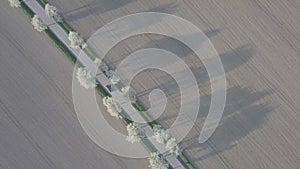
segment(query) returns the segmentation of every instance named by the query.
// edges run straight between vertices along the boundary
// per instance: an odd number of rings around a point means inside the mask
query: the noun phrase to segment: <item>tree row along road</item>
[[[203,30],[210,39],[219,53],[225,68],[228,83],[227,102],[223,117],[219,127],[209,141],[201,146],[196,143],[210,103],[209,81],[203,64],[195,59],[189,50],[168,38],[151,35],[133,37],[119,44],[106,56],[105,60],[111,68],[116,68],[121,61],[133,52],[140,49],[157,47],[171,51],[180,56],[191,67],[198,80],[201,96],[201,109],[196,125],[186,138],[181,144],[185,153],[197,168],[233,168],[237,169],[244,168],[267,168],[278,169],[287,168],[291,169],[298,168],[300,160],[299,131],[299,110],[300,106],[299,53],[300,21],[299,0],[284,1],[278,0],[256,0],[252,1],[246,0],[233,1],[205,0],[184,0],[180,1],[166,0],[124,0],[119,2],[107,0],[100,1],[86,0],[52,0],[51,3],[58,7],[61,13],[70,25],[86,38],[90,37],[97,29],[117,18],[134,13],[149,11],[170,13],[188,20]],[[158,121],[167,129],[173,123],[180,104],[180,99],[176,90],[176,85],[168,75],[154,70],[140,73],[133,82],[133,86],[139,94],[143,104],[147,106],[148,90],[159,87],[169,96],[168,104],[165,112]]]
[[[87,53],[83,52],[82,53],[80,49],[75,49],[70,47],[68,36],[68,34],[60,25],[56,23],[54,19],[49,17],[46,15],[44,10],[40,4],[36,1],[30,0],[32,1],[25,1],[25,2],[29,7],[29,8],[33,10],[38,17],[40,17],[45,24],[48,25],[49,29],[62,41],[68,48],[77,58],[82,65],[89,69],[90,69],[94,68],[95,64],[93,62],[87,54]],[[176,155],[168,155],[166,159],[173,168],[185,168],[182,164],[177,158]],[[107,85],[105,80],[103,79],[107,78],[102,74],[100,74],[100,77],[97,77],[98,82],[100,82],[103,86]],[[136,117],[136,115],[141,116],[136,118],[141,119],[142,119],[142,117],[138,111],[134,112],[136,113],[129,113],[133,115],[135,114],[135,116],[132,116],[133,122]],[[149,141],[157,148],[161,149],[162,147],[153,140]],[[148,125],[148,126],[143,128],[148,132],[148,133],[152,131],[152,128]],[[164,152],[164,150],[159,150],[159,152]]]
[[[0,102],[0,168],[6,169],[10,168],[21,169],[59,169],[63,168],[68,169],[96,168],[98,165],[104,168],[127,169],[139,169],[149,165],[148,160],[144,159],[127,159],[113,155],[101,149],[90,140],[82,130],[73,108],[71,90],[71,79],[73,70],[73,66],[49,40],[45,35],[34,30],[29,19],[21,9],[11,9],[7,1],[0,1],[0,39],[1,63]],[[124,125],[115,123],[114,127],[119,130],[124,129]],[[102,108],[104,107],[99,103]]]
[[[181,1],[165,0],[129,0],[117,1],[105,0],[101,1],[87,0],[52,0],[48,2],[59,8],[60,12],[71,26],[86,38],[90,37],[97,29],[117,18],[134,13],[147,11],[164,12],[176,15],[191,21],[205,32],[216,48],[219,53],[224,65],[228,82],[227,103],[222,121],[214,134],[208,142],[202,145],[197,145],[197,140],[203,119],[209,104],[209,89],[203,65],[192,57],[192,52],[164,37],[148,36],[131,38],[118,45],[105,59],[110,67],[115,68],[124,57],[141,48],[152,47],[160,47],[171,51],[182,57],[191,66],[198,79],[201,96],[201,112],[193,129],[182,143],[185,153],[197,168],[272,169],[292,169],[299,168],[300,163],[299,134],[300,82],[299,77],[300,21],[299,0],[284,1],[280,0],[241,0],[237,1],[201,0],[185,0]],[[119,169],[123,168],[138,169],[143,168],[148,165],[147,160],[132,160],[116,157],[94,146],[80,128],[78,121],[75,117],[71,99],[70,82],[73,68],[49,42],[44,35],[33,30],[28,20],[21,11],[9,8],[7,1],[1,1],[0,5],[1,73],[1,92],[0,97],[6,107],[1,109],[0,126],[1,124],[0,162],[2,168],[65,168],[75,169],[103,167]],[[173,123],[180,100],[174,92],[176,88],[171,78],[156,71],[153,70],[139,74],[138,81],[133,81],[133,85],[142,100],[146,100],[148,90],[157,87],[169,92],[171,102],[158,122],[167,128]],[[114,127],[124,131],[124,126],[114,123]],[[17,120],[10,116],[4,115],[9,111]],[[13,121],[19,121],[21,125],[14,125]],[[29,133],[32,139],[23,138]],[[147,101],[143,101],[143,105],[147,105]]]

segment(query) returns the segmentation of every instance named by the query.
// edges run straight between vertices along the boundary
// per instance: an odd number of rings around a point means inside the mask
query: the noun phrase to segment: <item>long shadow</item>
[[[206,73],[206,71],[201,62],[191,49],[181,42],[173,38],[162,35],[150,34],[144,34],[142,35],[137,35],[129,38],[119,43],[113,47],[105,58],[110,58],[104,60],[111,63],[113,67],[111,68],[115,69],[120,63],[123,60],[130,54],[134,52],[142,49],[151,48],[157,48],[166,50],[173,53],[177,56],[181,58],[189,64],[189,62],[194,65],[199,65],[197,67],[193,66],[190,66],[194,74],[202,73],[198,76],[196,76],[197,80],[201,77],[203,77],[202,75]],[[203,32],[209,38],[211,38],[218,35],[220,31],[218,28],[214,30],[208,30]],[[127,42],[131,43],[138,44],[132,48],[126,45]],[[196,35],[190,34],[185,36],[185,38],[193,37]],[[148,39],[146,43],[144,41],[146,37]],[[120,51],[117,53],[112,54],[115,51]],[[231,56],[231,54],[229,53],[225,55]],[[199,48],[202,46],[199,44]],[[193,61],[190,61],[192,57]],[[195,60],[198,62],[195,64]],[[233,51],[236,52],[238,51]]]
[[[220,54],[220,57],[222,61],[224,68],[224,69],[226,73],[234,69],[235,69],[241,65],[242,65],[247,62],[247,61],[251,59],[255,52],[249,45],[244,45],[242,46],[237,48],[229,52],[224,53]]]
[[[188,49],[184,49],[184,48],[185,47],[179,48],[183,50],[177,50],[179,49],[175,45],[175,44],[170,45],[176,47],[168,47],[165,45],[149,45],[152,47],[158,47],[170,51],[174,53],[178,56],[182,58],[187,62],[191,62],[192,59],[194,63],[192,63],[191,64],[190,68],[194,75],[198,84],[198,86],[200,90],[200,92],[202,87],[209,84],[210,82],[210,78],[209,80],[208,74],[205,67],[199,59],[194,55],[192,51],[188,51]],[[225,73],[227,73],[235,69],[236,69],[245,63],[249,60],[250,60],[254,53],[254,51],[250,46],[246,45],[245,45],[225,53],[223,53],[219,55],[222,61],[224,67]],[[169,89],[164,89],[163,86],[175,86],[171,84],[175,83],[174,82],[167,80],[163,80],[165,81],[158,85],[160,86],[156,86],[152,88],[142,91],[143,95],[147,94],[148,93],[153,89],[157,88],[161,88],[162,91],[167,90],[169,91],[165,93],[168,93],[176,95],[178,91],[177,88],[172,89],[168,88]],[[204,102],[202,102],[203,99],[201,97],[201,107],[205,107],[208,105]],[[164,42],[166,43],[169,41],[160,41],[160,44],[164,44]],[[208,112],[208,108],[203,111]],[[195,63],[196,61],[199,63]],[[174,95],[170,95],[171,97]],[[173,91],[170,90],[175,90]]]
[[[130,37],[120,42],[113,47],[105,57],[104,60],[105,61],[111,64],[112,68],[115,69],[120,63],[123,60],[129,55],[132,53],[142,49],[151,48],[158,48],[166,50],[172,52],[178,56],[178,57],[183,58],[187,56],[194,52],[185,45],[177,40],[173,38],[167,37],[162,35],[150,34],[144,34],[142,35],[138,35]],[[209,37],[211,37],[216,36],[219,32],[218,28],[217,30],[208,31],[204,31],[205,34],[209,35]],[[194,36],[192,35],[186,35],[189,36]],[[135,44],[136,45],[131,45],[131,44]]]
[[[208,38],[211,38],[219,34],[221,31],[220,29],[216,29],[212,30],[207,30],[203,32]]]
[[[120,62],[124,59],[131,53],[138,50],[148,48],[160,48],[172,52],[176,55],[184,60],[188,64],[196,79],[200,90],[204,86],[210,83],[207,71],[206,71],[205,67],[195,54],[186,46],[180,42],[174,39],[163,36],[154,35],[148,34],[150,41],[143,45],[143,37],[132,37],[124,41],[126,42],[121,42],[114,47],[111,51],[118,51],[118,53],[112,53],[106,56],[105,61],[107,57],[111,66],[111,64],[114,66],[113,69],[118,66]],[[220,54],[220,57],[223,63],[226,74],[227,73],[237,68],[245,63],[253,56],[254,52],[252,48],[247,45],[245,45],[225,53]],[[157,86],[150,86],[142,91],[137,90],[139,98],[149,94],[153,89],[158,88],[162,90],[171,97],[178,95],[178,87],[174,87],[170,88],[169,86],[174,86],[173,80],[167,77],[162,80],[160,80],[160,84]],[[139,46],[134,46],[137,47],[133,49],[132,48],[130,52],[125,50],[121,47],[127,42],[131,40],[134,40],[138,42]],[[216,30],[204,31],[207,36],[211,38],[218,35],[217,34],[221,31],[217,29]],[[158,119],[163,121],[168,118],[176,118],[169,115],[160,119]],[[207,107],[207,104],[204,104],[203,98],[201,98],[201,107]],[[208,107],[203,111],[208,112]],[[144,103],[144,106],[146,106],[150,104]]]
[[[111,10],[117,9],[128,4],[132,2],[134,0],[95,0],[90,3],[81,7],[66,12],[62,14],[62,15],[68,23],[69,22],[76,21],[76,20],[84,18],[90,15],[100,14]]]
[[[124,41],[117,44],[105,58],[110,65],[113,65],[113,70],[117,67],[121,61],[125,59],[131,53],[137,51],[141,49],[150,48],[160,48],[172,52],[186,62],[189,66],[195,77],[199,87],[200,91],[202,87],[210,83],[209,79],[208,74],[205,67],[199,58],[195,55],[193,51],[186,46],[180,42],[174,39],[163,36],[148,34],[146,37],[150,39],[150,41],[143,44],[143,40],[145,37],[138,36],[129,38]],[[249,45],[245,45],[219,55],[223,63],[224,68],[226,73],[236,69],[251,59],[251,58],[255,52]],[[142,97],[149,94],[153,90],[151,89],[159,88],[162,90],[171,97],[178,95],[178,87],[168,88],[164,86],[174,86],[172,79],[166,77],[165,79],[161,80],[159,86],[150,86],[142,91],[137,91],[138,96]],[[217,36],[220,32],[219,28],[215,30],[205,31],[203,32],[210,38]],[[133,50],[131,47],[130,51],[124,49],[125,43],[135,41],[134,43],[139,44]],[[201,107],[207,107],[207,106],[201,97]],[[208,108],[201,111],[208,112]],[[165,117],[160,120],[167,119]],[[115,54],[114,51],[119,51]],[[171,118],[173,117],[167,116]]]
[[[201,145],[198,142],[198,135],[196,135],[190,139],[185,141],[182,146],[185,151],[198,151],[209,150],[208,153],[203,155],[199,157],[190,157],[193,163],[197,163],[197,162],[212,156],[216,156],[217,154],[229,149],[230,149],[236,145],[237,141],[246,136],[257,129],[262,127],[268,119],[267,120],[267,115],[274,109],[267,103],[260,103],[260,100],[269,95],[272,94],[272,91],[251,91],[250,89],[244,88],[238,86],[228,89],[227,94],[227,99],[226,106],[224,112],[223,117],[217,129],[211,138],[205,143]],[[200,117],[205,118],[206,114]]]
[[[178,1],[173,1],[173,2],[166,4],[162,5],[149,9],[143,12],[155,12],[170,13],[168,14],[174,13],[174,12],[178,6]]]
[[[224,68],[225,74],[226,74],[233,70],[238,68],[244,64],[249,61],[254,54],[256,52],[248,45],[244,45],[240,47],[239,47],[228,52],[223,53],[219,54],[219,56],[222,62]],[[199,88],[204,85],[210,80],[208,76],[208,74],[204,65],[200,65],[200,66],[191,67],[191,69],[195,76],[196,77]],[[213,58],[212,60],[208,61],[209,62],[214,62]]]
[[[156,38],[151,35],[146,35],[150,37],[150,41],[145,44],[142,44],[128,51],[119,53],[122,55],[112,53],[112,55],[118,56],[113,64],[116,68],[121,61],[121,60],[125,59],[128,54],[141,49],[150,48],[161,48],[172,52],[181,58],[190,66],[199,86],[201,95],[200,112],[196,123],[195,132],[190,132],[187,138],[184,142],[181,143],[181,147],[187,152],[192,152],[187,154],[193,154],[193,151],[201,151],[208,150],[205,154],[198,157],[188,157],[193,163],[198,164],[198,162],[211,156],[215,156],[219,153],[229,149],[235,146],[236,142],[262,126],[267,120],[267,114],[272,111],[273,108],[268,105],[268,103],[259,103],[261,99],[272,93],[269,91],[251,91],[251,89],[243,88],[239,86],[233,87],[227,90],[227,102],[221,123],[209,141],[201,145],[198,143],[198,139],[201,128],[206,117],[210,106],[211,96],[202,94],[201,91],[202,87],[207,86],[210,82],[206,69],[202,63],[188,47],[173,39],[165,37]],[[226,73],[228,73],[247,63],[251,58],[255,52],[250,45],[245,45],[219,55],[222,61]],[[159,82],[158,86],[148,86],[139,91],[134,87],[140,97],[145,97],[155,88],[159,88],[165,92],[163,93],[168,93],[167,97],[174,98],[178,93],[178,88],[169,77],[168,79]],[[176,114],[173,112],[157,120],[163,123],[166,121],[171,122],[176,118]],[[217,35],[221,30],[204,31],[204,33],[210,38]],[[144,98],[142,104],[147,105],[148,104],[145,98]],[[120,48],[118,43],[112,50]],[[198,59],[197,64],[194,60]]]
[[[192,152],[187,154],[193,154],[193,151],[204,151],[200,157],[188,157],[195,164],[199,164],[199,161],[213,156],[217,156],[220,152],[230,149],[235,146],[237,141],[243,138],[257,129],[262,127],[267,120],[267,114],[271,112],[273,108],[267,103],[260,103],[260,100],[273,92],[269,91],[251,91],[251,89],[236,86],[227,90],[227,100],[225,109],[221,123],[209,141],[201,145],[198,143],[198,139],[201,128],[209,110],[211,98],[211,95],[205,95],[201,97],[200,113],[196,123],[196,132],[190,132],[196,135],[188,137],[190,138],[181,143],[182,148],[187,152]],[[228,73],[238,68],[250,60],[255,52],[249,45],[245,45],[228,52],[219,54],[224,66],[225,73]],[[156,86],[140,93],[142,97],[145,96],[155,88],[159,88],[164,91],[165,95],[167,93],[167,97],[174,98],[174,95],[178,95],[178,86],[166,89],[165,86],[174,86],[172,81],[167,80]],[[191,68],[197,80],[200,90],[205,84],[210,83],[209,78],[204,65],[199,65]],[[177,115],[173,113],[158,119],[159,122],[167,121],[174,121]],[[186,59],[185,57],[194,57],[188,52],[181,52],[181,56]],[[165,39],[159,42],[161,44],[166,44],[167,40]],[[160,47],[164,45],[157,45],[157,42],[152,42]],[[165,45],[164,49],[169,50],[169,48]],[[171,91],[176,89],[177,91]]]
[[[146,45],[146,46],[159,48],[164,49],[168,51],[172,52],[177,55],[177,56],[182,58],[187,57],[188,57],[192,54],[194,54],[194,52],[187,46],[181,42],[176,39],[169,37],[161,35],[158,35],[162,37],[158,39],[155,39]],[[202,32],[208,37],[206,38],[211,38],[218,35],[220,32],[220,30],[219,29],[216,29],[212,30],[207,30]],[[183,38],[195,38],[195,36],[199,36],[199,34],[190,34],[186,35],[184,35],[185,37]],[[149,36],[150,40],[152,38],[151,34],[147,36]],[[201,45],[203,44],[199,44],[199,48],[201,48]],[[201,37],[200,37],[198,38],[203,38]],[[204,38],[203,40],[205,40]],[[181,50],[178,50],[179,49]]]

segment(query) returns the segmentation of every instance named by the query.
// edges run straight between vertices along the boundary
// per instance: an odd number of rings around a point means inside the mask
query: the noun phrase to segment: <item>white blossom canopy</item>
[[[101,65],[102,62],[103,61],[98,58],[96,58],[95,57],[94,62],[98,67]]]
[[[172,154],[174,154],[178,156],[181,152],[181,151],[177,143],[176,144],[176,139],[172,137],[173,138],[171,138],[166,142],[165,146],[168,151]]]
[[[123,117],[119,115],[121,114],[119,114],[122,110],[118,104],[113,101],[112,97],[104,97],[102,101],[103,101],[104,106],[106,106],[107,110],[110,114],[112,116],[117,118],[121,118]]]
[[[156,152],[154,153],[150,153],[149,162],[150,163],[149,167],[152,169],[168,169],[169,165],[166,160],[159,156],[160,155]]]
[[[80,85],[86,88],[87,89],[96,87],[96,84],[95,77],[92,76],[90,72],[90,70],[89,72],[86,68],[82,67],[79,67],[81,68],[78,68],[76,73],[78,81],[79,81]]]
[[[34,29],[35,29],[40,32],[45,31],[43,30],[47,29],[47,27],[45,23],[36,15],[35,14],[31,21],[32,26],[33,24]]]
[[[169,133],[165,130],[161,127],[163,126],[158,125],[154,125],[153,129],[154,135],[154,137],[158,143],[165,144],[170,137]]]
[[[21,2],[18,0],[8,0],[11,7],[13,8],[17,8],[21,7]]]
[[[159,125],[155,125],[153,128],[154,135],[153,133],[153,135],[157,142],[165,145],[165,148],[172,154],[174,154],[178,156],[181,152],[181,151],[177,143],[175,138],[171,137],[169,133]]]
[[[87,47],[87,45],[84,41],[82,37],[81,38],[77,32],[70,31],[72,32],[69,32],[69,34],[68,39],[69,39],[71,43],[70,46],[75,49],[78,49]]]
[[[141,133],[138,128],[136,124],[135,123],[131,123],[127,125],[127,129],[128,135],[126,139],[129,142],[133,143],[137,143],[141,141]]]
[[[45,12],[47,16],[52,17],[57,21],[60,22],[62,21],[62,17],[58,14],[58,11],[56,7],[47,3],[45,6]]]

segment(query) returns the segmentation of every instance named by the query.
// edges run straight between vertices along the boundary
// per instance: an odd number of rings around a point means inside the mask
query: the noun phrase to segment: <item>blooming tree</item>
[[[118,118],[122,118],[123,117],[119,114],[122,110],[118,104],[113,101],[112,97],[104,97],[103,99],[103,103],[106,107],[108,112],[109,112],[111,116]]]
[[[165,144],[170,137],[169,133],[165,130],[161,127],[163,126],[158,125],[154,125],[153,129],[154,135],[154,139],[155,137],[156,141],[162,144]]]
[[[181,151],[177,143],[176,144],[176,139],[170,136],[170,134],[159,125],[155,125],[153,128],[154,135],[153,133],[153,135],[157,142],[158,142],[165,145],[165,148],[172,154],[174,154],[178,156],[181,152]]]
[[[87,68],[81,67],[79,68],[78,68],[76,73],[78,81],[79,81],[80,85],[86,88],[87,89],[96,87],[96,84],[95,77],[91,75],[91,72],[86,69]]]
[[[141,139],[142,135],[140,131],[135,123],[131,123],[127,125],[127,129],[128,135],[126,139],[129,142],[133,143],[137,143],[141,141]]]
[[[160,155],[156,152],[154,153],[150,153],[149,162],[150,163],[149,167],[152,169],[168,169],[169,165],[166,160],[159,156]]]
[[[101,65],[102,62],[103,61],[98,58],[96,58],[95,57],[94,62],[98,67]]]
[[[11,7],[13,8],[17,8],[21,7],[21,2],[18,0],[8,0]]]
[[[43,30],[47,29],[47,27],[45,23],[36,15],[35,14],[31,21],[32,24],[34,28],[35,29],[40,32],[45,31]]]
[[[178,156],[181,152],[181,151],[177,143],[176,144],[176,139],[172,137],[169,139],[168,139],[165,145],[166,149],[172,154],[174,154]]]
[[[75,32],[71,31],[69,34],[68,39],[70,40],[71,44],[70,46],[75,49],[85,48],[87,45],[84,41],[82,37],[81,38],[77,32]]]
[[[56,21],[61,22],[62,22],[62,18],[58,13],[58,11],[56,7],[47,3],[45,6],[45,11],[46,15],[55,19]]]

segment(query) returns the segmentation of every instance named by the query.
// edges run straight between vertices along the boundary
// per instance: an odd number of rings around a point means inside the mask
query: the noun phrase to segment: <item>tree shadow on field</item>
[[[149,9],[143,12],[155,12],[170,13],[168,14],[174,13],[174,12],[178,6],[178,1],[173,1],[173,2],[166,4],[162,5]]]
[[[189,49],[185,49],[182,45],[179,51],[173,43],[170,47],[157,44],[157,46],[152,47],[162,48],[166,50],[170,51],[184,60],[191,70],[194,75],[198,85],[200,91],[200,95],[202,95],[201,90],[204,86],[210,85],[210,79],[207,71],[204,65],[200,59]],[[254,53],[253,49],[247,45],[244,45],[229,52],[223,53],[219,55],[223,64],[224,70],[226,74],[233,70],[238,68],[249,60],[250,60]],[[161,78],[160,84],[158,84],[142,91],[141,91],[144,95],[153,89],[158,88],[162,90],[168,90],[167,94],[168,93],[175,94],[173,95],[178,95],[179,90],[178,92],[177,88],[171,88],[165,89],[166,87],[159,88],[161,86],[173,86],[174,81],[166,76],[162,76]],[[201,103],[200,107],[206,107],[203,112],[208,112],[209,105],[202,101],[201,97]],[[216,60],[212,59],[206,62],[213,62]],[[161,40],[160,43],[164,43]],[[171,91],[175,89],[177,91]],[[170,97],[174,97],[171,94]]]
[[[227,52],[219,54],[219,59],[220,57],[224,70],[225,75],[233,70],[238,68],[247,62],[251,59],[255,52],[249,45],[246,45],[242,46]],[[208,83],[210,83],[207,70],[206,69],[202,62],[200,66],[192,66],[191,69],[195,76],[198,84],[199,88],[204,85]],[[211,60],[206,60],[207,64],[212,63],[216,61],[215,59],[209,59]],[[192,57],[194,56],[189,56]]]
[[[267,103],[262,103],[261,100],[272,93],[272,91],[252,91],[249,89],[237,86],[231,88],[227,90],[227,99],[225,108],[222,119],[218,127],[212,137],[206,142],[200,145],[198,141],[199,134],[202,127],[201,125],[197,125],[195,133],[193,137],[190,132],[189,138],[181,144],[182,148],[190,154],[193,154],[194,151],[198,155],[188,158],[194,163],[200,163],[200,161],[210,157],[215,156],[224,151],[230,149],[235,146],[238,141],[249,134],[257,129],[262,127],[267,120],[267,115],[274,109]],[[204,114],[199,116],[200,120],[204,121],[207,115],[208,114]],[[202,100],[206,101],[211,100],[206,98],[202,99]],[[211,97],[209,96],[203,96],[206,97]]]
[[[201,60],[197,57],[193,51],[183,44],[171,38],[161,36],[157,38],[151,35],[147,35],[148,41],[144,42],[142,36],[140,39],[132,37],[116,45],[106,57],[110,66],[114,69],[118,66],[120,62],[130,54],[138,50],[148,48],[159,48],[172,52],[188,64],[196,79],[199,87],[201,96],[200,111],[195,125],[184,141],[179,143],[188,157],[196,166],[200,165],[201,160],[214,156],[223,151],[230,149],[235,146],[238,141],[254,131],[262,127],[267,122],[267,115],[274,109],[268,103],[264,103],[262,99],[272,94],[272,91],[251,91],[251,89],[237,86],[227,89],[227,98],[226,105],[222,119],[218,127],[212,137],[206,143],[199,145],[198,138],[209,109],[211,100],[211,95],[200,91],[211,83],[204,65]],[[143,74],[141,80],[137,79],[136,85],[132,84],[134,89],[140,97],[144,97],[142,105],[150,105],[147,101],[146,97],[153,89],[160,88],[164,93],[168,93],[167,97],[177,100],[171,103],[178,107],[178,88],[172,79],[159,75],[153,76],[149,70],[150,75]],[[250,45],[244,45],[220,54],[219,55],[224,67],[224,70],[226,74],[239,68],[250,60],[253,56],[255,52]],[[177,115],[174,111],[170,109],[169,113],[156,120],[167,129],[172,123],[176,119]],[[203,31],[210,38],[218,35],[220,30],[215,30]],[[148,77],[158,77],[164,80],[157,80],[154,84],[143,85],[152,79]],[[215,60],[208,60],[209,63]]]
[[[221,152],[228,150],[235,146],[238,141],[264,125],[267,120],[267,115],[274,109],[267,103],[262,102],[262,99],[272,93],[272,91],[251,91],[251,89],[245,88],[238,86],[232,87],[227,90],[227,101],[223,116],[219,126],[211,138],[205,143],[200,145],[198,142],[198,138],[209,110],[211,99],[211,94],[205,94],[201,91],[204,86],[209,86],[210,82],[207,72],[203,64],[196,64],[196,66],[191,66],[191,69],[195,76],[200,90],[201,98],[199,114],[195,125],[184,141],[180,144],[187,156],[193,154],[193,156],[188,157],[196,166],[200,165],[201,161],[212,156],[216,156]],[[224,67],[225,73],[228,73],[238,68],[249,61],[255,52],[250,45],[245,45],[219,55]],[[164,79],[156,86],[152,86],[141,91],[140,96],[143,97],[147,96],[153,89],[160,88],[164,93],[168,93],[167,97],[173,99],[178,97],[178,88],[173,81],[166,77],[161,76],[160,79]],[[166,128],[170,126],[177,116],[174,112],[174,108],[168,111],[168,105],[165,112],[165,114],[156,120]],[[186,61],[192,63],[195,61],[188,61],[193,58],[194,58],[193,53],[190,53],[184,50],[180,50],[181,54],[174,53]],[[173,51],[165,45],[163,48],[164,49]],[[159,42],[162,44],[167,43],[167,40]],[[156,45],[160,47],[164,45]],[[166,88],[167,86],[171,88]]]
[[[66,12],[62,14],[66,21],[69,22],[75,21],[89,16],[90,15],[96,15],[112,10],[117,9],[130,3],[135,0],[94,0],[88,4],[78,8]]]
[[[161,35],[153,34],[145,33],[147,34],[137,35],[133,36],[121,41],[112,48],[104,58],[104,61],[107,62],[112,69],[116,69],[121,62],[129,55],[139,50],[150,48],[157,48],[166,50],[171,52],[178,56],[178,57],[183,58],[190,55],[190,54],[194,52],[186,46],[186,45],[175,39]],[[220,32],[219,28],[214,30],[209,30],[203,32],[210,38],[216,36]],[[187,36],[191,36],[192,37],[194,35],[185,35]]]
[[[158,35],[161,36],[158,40],[158,38],[154,38],[152,39],[153,35],[149,34],[148,35],[151,40],[154,40],[147,44],[148,47],[164,49],[173,53],[179,57],[182,58],[187,57],[194,53],[187,45],[174,38],[162,35]],[[204,40],[206,40],[206,36],[208,39],[218,35],[220,32],[220,30],[219,29],[215,29],[213,30],[207,30],[202,32],[206,35],[205,39],[202,35],[198,34],[192,34],[184,35],[184,37],[182,38],[188,39],[192,39],[196,37],[198,37]],[[200,49],[202,44],[198,44]]]

